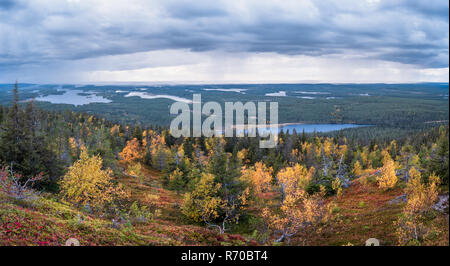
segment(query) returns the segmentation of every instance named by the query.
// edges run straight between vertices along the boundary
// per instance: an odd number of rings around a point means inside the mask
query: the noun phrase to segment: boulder
[[[406,194],[402,194],[404,195],[401,195],[397,197],[390,201],[389,200],[389,204],[398,204],[403,202],[407,202]]]
[[[446,195],[439,195],[438,198],[438,202],[433,205],[433,209],[437,210],[437,211],[445,213],[445,212],[448,213],[449,207],[449,196],[448,194]]]

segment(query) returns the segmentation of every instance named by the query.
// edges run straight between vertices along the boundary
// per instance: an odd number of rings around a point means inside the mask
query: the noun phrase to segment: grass
[[[358,205],[360,208],[364,208],[365,206],[365,202],[364,201],[360,201],[358,204]]]

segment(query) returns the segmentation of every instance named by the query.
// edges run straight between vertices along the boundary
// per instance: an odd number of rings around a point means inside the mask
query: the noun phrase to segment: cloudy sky
[[[288,0],[279,1],[261,0],[197,0],[193,1],[171,0],[151,1],[137,0],[0,0],[0,83],[10,83],[17,79],[21,82],[48,83],[130,82],[227,83],[245,82],[252,83],[277,82],[413,82],[426,81],[449,82],[449,4],[447,0],[320,0],[316,1]]]

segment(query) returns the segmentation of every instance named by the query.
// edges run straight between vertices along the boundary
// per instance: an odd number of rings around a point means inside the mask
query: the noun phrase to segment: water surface
[[[101,96],[97,96],[94,92],[87,92],[79,90],[64,90],[64,93],[59,95],[53,95],[41,96],[34,99],[37,101],[41,101],[50,102],[54,104],[71,104],[76,106],[88,104],[93,103],[108,103],[113,102],[108,99]]]
[[[370,125],[348,124],[294,124],[292,125],[287,125],[280,128],[280,130],[287,132],[288,129],[291,134],[295,128],[297,133],[301,133],[304,129],[305,133],[311,133],[315,131],[318,132],[325,132],[338,131],[344,129],[350,128],[363,127],[370,126]]]
[[[278,132],[282,131],[286,133],[288,130],[290,134],[295,129],[298,134],[303,132],[308,133],[318,132],[325,133],[349,128],[366,127],[373,125],[350,124],[304,124],[298,123],[300,124],[294,124],[282,125],[278,127]],[[274,132],[276,130],[273,128],[258,128],[258,131],[261,135],[268,131]],[[247,130],[244,131],[247,132]]]

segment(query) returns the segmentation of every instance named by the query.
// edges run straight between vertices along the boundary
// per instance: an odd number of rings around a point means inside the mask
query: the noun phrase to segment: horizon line
[[[284,82],[280,81],[255,82],[248,81],[224,82],[217,82],[217,83],[205,81],[98,81],[96,82],[54,82],[56,83],[48,82],[37,83],[29,82],[16,82],[19,84],[42,85],[170,85],[168,86],[175,85],[276,85],[280,84],[285,85],[305,84],[318,85],[322,84],[335,85],[341,85],[356,84],[360,85],[383,84],[445,84],[449,85],[449,81],[427,81],[405,82],[336,82],[314,81],[288,81]],[[12,83],[0,83],[0,84],[5,85],[12,85],[16,83],[14,82]]]

